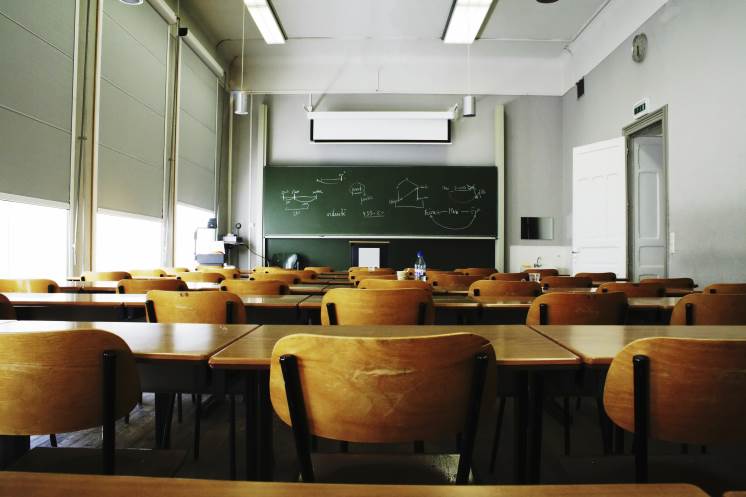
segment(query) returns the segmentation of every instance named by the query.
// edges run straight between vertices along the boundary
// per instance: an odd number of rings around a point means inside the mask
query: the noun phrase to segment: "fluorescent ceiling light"
[[[269,0],[243,0],[247,7],[252,18],[267,44],[284,44],[286,40],[285,35],[277,19]]]
[[[493,0],[454,0],[454,1],[443,38],[444,43],[461,44],[469,44],[473,43],[480,30],[491,7]]]

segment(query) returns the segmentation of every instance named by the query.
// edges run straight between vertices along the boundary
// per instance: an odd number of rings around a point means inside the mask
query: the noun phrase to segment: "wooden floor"
[[[603,456],[595,406],[591,399],[584,399],[581,409],[573,412],[572,446],[569,458],[562,454],[563,441],[561,424],[549,413],[545,415],[542,483],[574,483],[633,482],[633,459],[629,455]],[[690,447],[688,456],[681,454],[681,446],[673,444],[652,444],[651,449],[651,482],[683,482],[696,484],[712,495],[720,495],[724,490],[746,488],[746,447],[715,448],[709,447],[706,455],[700,454],[699,448]],[[174,418],[173,447],[189,451],[187,458],[177,476],[195,478],[228,479],[228,419],[227,402],[218,402],[208,410],[202,421],[202,439],[200,459],[195,462],[192,457],[193,407],[190,396],[184,395],[184,420],[180,425]],[[494,427],[494,417],[482,424],[476,452],[476,474],[483,483],[512,483],[512,428],[511,405],[508,401],[495,474],[488,473],[487,465]],[[132,412],[129,425],[119,421],[117,428],[117,446],[124,448],[149,448],[153,446],[153,395],[145,394],[143,406]],[[275,419],[275,434],[276,480],[295,481],[297,477],[292,435],[287,427]],[[58,435],[59,446],[100,447],[100,429]],[[243,404],[238,402],[239,435],[238,440],[239,477],[243,476]],[[351,451],[369,450],[407,452],[412,450],[412,445],[372,447],[352,444]],[[455,451],[455,441],[426,444],[426,452]],[[332,441],[321,441],[320,451],[334,451],[339,446]],[[31,446],[49,446],[49,437],[33,437]],[[627,437],[626,449],[629,453],[631,438]]]

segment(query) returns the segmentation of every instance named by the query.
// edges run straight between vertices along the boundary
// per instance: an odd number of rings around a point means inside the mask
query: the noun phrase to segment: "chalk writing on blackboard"
[[[318,183],[329,185],[339,184],[343,182],[346,171],[342,171],[335,176],[328,178],[317,178],[316,181]]]
[[[451,208],[439,210],[433,209],[425,209],[424,214],[436,225],[446,230],[457,231],[467,229],[475,222],[480,211],[479,208],[473,207],[469,209],[461,209]]]
[[[284,190],[280,193],[285,204],[284,210],[288,212],[292,212],[295,217],[303,211],[309,210],[311,204],[316,201],[323,192],[322,190],[315,190],[309,195],[300,195],[300,190]]]
[[[347,209],[345,208],[342,208],[338,209],[331,209],[333,210],[327,212],[326,215],[328,217],[346,217],[347,213]]]
[[[478,187],[475,185],[468,184],[466,185],[442,185],[442,190],[447,191],[450,199],[454,202],[464,204],[479,200],[486,194],[486,190]]]
[[[374,197],[368,194],[365,184],[359,182],[355,182],[349,186],[349,191],[352,197],[359,199],[361,205],[365,202],[369,201],[374,199]]]
[[[430,198],[424,194],[424,190],[428,189],[428,185],[420,185],[406,178],[397,183],[396,188],[396,198],[388,202],[398,208],[413,208],[424,209],[424,200]]]
[[[385,213],[383,210],[377,209],[369,209],[362,211],[363,218],[381,218],[385,217]]]

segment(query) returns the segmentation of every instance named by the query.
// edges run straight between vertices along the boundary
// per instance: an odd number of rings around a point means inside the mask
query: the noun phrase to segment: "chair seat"
[[[399,484],[455,484],[458,468],[459,454],[339,454],[313,453],[312,458],[313,469],[317,482],[336,483]],[[469,482],[473,483],[473,476],[470,472]]]
[[[39,447],[28,452],[15,462],[7,469],[15,471],[65,473],[78,474],[102,474],[102,453],[100,449],[90,448],[57,448]],[[180,450],[121,449],[116,451],[116,475],[163,477],[173,477],[181,466],[186,456],[186,451]]]

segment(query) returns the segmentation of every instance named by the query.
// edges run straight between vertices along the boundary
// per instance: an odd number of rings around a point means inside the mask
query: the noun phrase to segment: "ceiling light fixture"
[[[473,43],[482,27],[491,8],[494,0],[454,0],[443,37],[443,42],[451,44],[468,44]]]
[[[269,0],[243,0],[247,7],[252,18],[267,44],[284,44],[287,38],[279,22],[276,14]]]
[[[244,65],[245,31],[245,18],[246,8],[242,6],[242,35],[241,42],[242,40],[241,53],[241,82],[239,91],[234,92],[233,96],[234,110],[234,114],[239,115],[245,115],[249,113],[249,101],[247,92],[244,91]]]
[[[120,2],[129,5],[139,5],[143,4],[143,1],[145,0],[120,0]]]
[[[471,45],[467,45],[467,92],[468,94],[463,97],[463,102],[462,117],[474,117],[476,114],[476,101],[475,97],[471,93],[471,73],[470,50]]]

